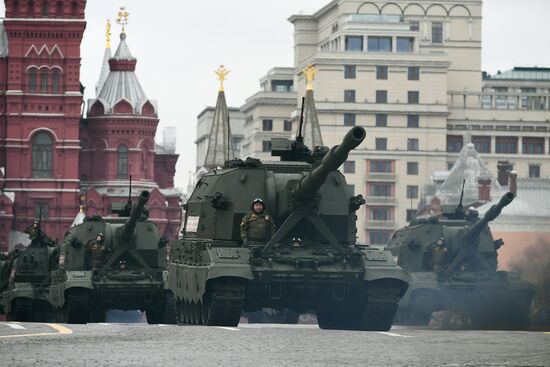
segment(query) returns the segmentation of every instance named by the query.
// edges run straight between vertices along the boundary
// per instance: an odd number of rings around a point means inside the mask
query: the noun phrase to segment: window
[[[523,138],[522,147],[522,153],[525,154],[544,154],[544,138],[531,138],[525,137]]]
[[[409,222],[414,219],[415,219],[417,214],[417,210],[413,209],[407,209],[406,212],[406,220]]]
[[[284,120],[284,131],[292,131],[292,121],[288,120]]]
[[[450,170],[448,171],[452,170],[453,166],[454,166],[454,162],[447,162],[447,170]]]
[[[420,27],[419,25],[419,21],[412,21],[408,24],[410,24],[410,30],[413,31],[419,31]]]
[[[42,16],[47,17],[49,13],[49,5],[47,1],[43,1],[41,7],[41,12]]]
[[[412,151],[418,151],[419,149],[419,140],[415,138],[411,138],[407,139],[407,150]]]
[[[379,80],[387,80],[388,78],[388,67],[386,66],[376,66],[376,78]]]
[[[117,178],[120,179],[124,179],[128,178],[128,149],[126,145],[120,145],[117,150]]]
[[[407,118],[407,127],[410,128],[418,128],[419,126],[419,115],[408,115]]]
[[[44,132],[40,132],[32,139],[32,178],[52,178],[53,141],[50,135]]]
[[[63,3],[60,1],[59,0],[56,4],[56,16],[58,17],[62,17],[63,15]]]
[[[419,80],[420,74],[420,72],[419,67],[408,67],[408,80]]]
[[[30,91],[34,91],[36,90],[37,72],[35,69],[31,69],[29,73],[29,89]]]
[[[463,146],[463,138],[462,136],[452,135],[448,135],[447,138],[447,152],[460,152]]]
[[[432,23],[432,43],[439,43],[437,44],[443,43],[443,23],[439,22],[436,22]]]
[[[59,70],[55,69],[54,69],[52,73],[52,93],[56,94],[59,93],[59,88],[60,74]]]
[[[529,178],[540,178],[540,165],[529,165]]]
[[[376,150],[384,151],[387,150],[387,138],[376,138],[375,141]]]
[[[391,233],[390,232],[378,231],[373,231],[369,233],[369,240],[371,245],[386,245],[390,240]]]
[[[376,127],[387,127],[387,114],[376,114]]]
[[[391,184],[373,183],[374,184],[370,184],[370,190],[369,192],[370,196],[381,197],[392,197],[392,188]]]
[[[490,153],[491,151],[491,137],[487,136],[473,136],[472,138],[472,142],[474,145],[477,152],[482,153]]]
[[[48,73],[46,70],[42,70],[41,73],[40,80],[41,78],[41,92],[46,93],[48,90]]]
[[[47,203],[36,203],[34,207],[35,209],[35,218],[40,218],[45,219],[49,218],[49,207]]]
[[[71,14],[73,17],[77,17],[78,15],[78,3],[74,2],[72,2],[71,7]]]
[[[346,36],[345,39],[345,50],[348,51],[363,51],[363,37],[361,36]]]
[[[376,103],[387,103],[387,91],[385,90],[377,90],[376,93]]]
[[[516,154],[518,151],[517,146],[518,148],[518,138],[516,137],[496,137],[495,141],[496,139],[495,153],[508,154]]]
[[[242,142],[243,138],[241,137],[232,137],[232,142],[233,146],[236,151],[240,151],[242,147]]]
[[[419,102],[419,92],[417,91],[408,91],[408,104],[418,104]]]
[[[344,93],[344,102],[347,102],[352,103],[356,101],[356,91],[354,90],[345,90]]]
[[[293,90],[293,81],[291,80],[273,80],[271,83],[271,88],[273,92],[292,92]]]
[[[271,141],[262,141],[262,151],[265,152],[270,152],[271,150]]]
[[[273,120],[271,119],[265,119],[262,121],[262,125],[263,131],[272,131],[273,129]]]
[[[355,161],[345,161],[344,164],[343,169],[344,173],[355,173]]]
[[[397,52],[402,53],[411,53],[413,52],[414,38],[406,37],[397,37]]]
[[[13,14],[14,16],[18,16],[19,14],[19,2],[18,0],[14,0],[12,4]]]
[[[418,175],[418,162],[407,162],[407,174],[410,175]]]
[[[356,77],[356,66],[354,65],[345,65],[344,68],[344,78],[347,79],[355,79]]]
[[[34,16],[34,13],[35,5],[33,0],[31,0],[28,2],[27,9],[27,15],[30,16]]]
[[[407,193],[405,194],[407,195],[406,197],[410,199],[414,199],[418,198],[418,186],[412,185],[408,185],[406,189]]]
[[[372,207],[370,208],[369,209],[370,219],[372,220],[385,221],[392,220],[391,212],[390,208],[384,207]]]
[[[374,161],[370,161],[370,172],[375,173],[392,173],[392,166],[391,161],[384,161],[372,160]]]
[[[355,126],[356,122],[356,114],[354,113],[344,113],[344,126]]]
[[[368,51],[371,52],[391,52],[392,50],[392,38],[390,37],[368,37]]]

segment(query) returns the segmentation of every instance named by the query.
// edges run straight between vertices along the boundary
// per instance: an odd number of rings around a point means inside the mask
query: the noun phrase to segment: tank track
[[[186,300],[177,299],[175,302],[176,310],[176,320],[179,325],[185,325],[232,326],[237,326],[239,322],[244,301],[246,288],[244,284],[239,282],[225,281],[215,281],[199,302],[193,302]]]
[[[84,324],[88,322],[90,317],[90,295],[87,289],[73,289],[68,291],[66,298],[64,307],[62,309],[58,309],[57,314],[58,322],[63,322],[73,324]]]
[[[13,302],[12,310],[8,313],[7,318],[8,321],[13,321],[30,322],[34,321],[33,312],[33,307],[32,300],[27,298],[16,298]]]
[[[397,310],[399,301],[401,296],[401,289],[398,287],[389,285],[381,284],[373,285],[369,286],[368,293],[368,299],[361,323],[361,330],[370,331],[387,331],[391,329]]]

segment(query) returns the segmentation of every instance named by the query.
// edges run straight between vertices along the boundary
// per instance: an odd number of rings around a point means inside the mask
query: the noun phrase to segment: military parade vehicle
[[[55,321],[53,310],[47,299],[49,289],[50,271],[52,267],[52,260],[56,255],[57,249],[54,242],[43,233],[39,220],[27,229],[32,242],[26,247],[17,247],[8,254],[0,262],[0,312],[6,314],[8,321],[24,321],[28,322],[41,321]]]
[[[136,204],[132,206],[130,201],[123,210],[116,209],[120,217],[102,217],[98,216],[86,217],[83,223],[75,226],[68,231],[61,245],[57,267],[52,273],[52,279],[49,294],[49,301],[55,307],[58,321],[72,323],[100,322],[105,320],[105,311],[109,309],[134,310],[145,310],[148,323],[164,323],[168,293],[164,287],[164,280],[166,264],[165,246],[167,241],[160,235],[158,227],[148,219],[145,207],[150,195],[148,191],[142,191]]]
[[[389,243],[388,248],[398,259],[398,264],[411,274],[413,281],[405,296],[400,300],[399,317],[401,322],[416,324],[428,324],[433,311],[443,310],[464,314],[469,318],[473,329],[527,329],[529,325],[529,315],[533,292],[533,288],[516,273],[497,270],[497,251],[504,244],[501,239],[494,239],[487,224],[499,216],[503,208],[512,202],[515,196],[508,191],[497,204],[491,207],[483,218],[479,218],[475,210],[463,211],[462,198],[455,210],[444,210],[441,218],[436,217],[422,218],[411,221],[409,225],[395,232]]]
[[[272,155],[281,157],[279,162],[264,162],[251,158],[228,161],[223,169],[217,169],[205,174],[198,182],[186,205],[183,237],[171,243],[170,263],[168,268],[167,287],[174,293],[177,323],[228,326],[237,326],[242,312],[252,312],[267,308],[278,310],[290,309],[298,313],[315,310],[321,329],[388,330],[392,325],[398,302],[408,287],[409,276],[396,265],[390,252],[356,244],[356,212],[364,202],[362,195],[354,196],[344,177],[337,169],[346,161],[349,152],[355,148],[365,139],[366,133],[362,127],[354,127],[346,135],[341,144],[332,148],[317,147],[312,151],[304,145],[301,132],[295,141],[284,139],[272,139]],[[243,244],[239,227],[254,198],[264,198],[267,210],[275,221],[277,229],[268,242]]]

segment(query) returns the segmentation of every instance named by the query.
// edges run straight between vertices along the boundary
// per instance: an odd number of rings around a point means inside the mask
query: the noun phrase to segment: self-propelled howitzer
[[[147,219],[145,206],[150,197],[149,191],[142,191],[132,209],[119,212],[129,217],[103,217],[97,216],[87,217],[82,224],[77,225],[69,230],[62,244],[57,268],[53,273],[49,296],[49,301],[57,310],[59,321],[72,323],[101,322],[105,317],[105,311],[111,309],[134,310],[145,310],[149,324],[165,322],[167,292],[164,287],[164,279],[166,268],[165,240],[161,235],[157,226]]]
[[[444,212],[442,217],[421,218],[411,221],[410,225],[400,229],[393,235],[388,247],[398,259],[398,264],[410,273],[413,279],[412,284],[400,303],[399,313],[401,321],[416,324],[428,324],[433,311],[456,311],[468,316],[474,328],[483,329],[524,329],[529,327],[529,311],[533,292],[532,287],[514,272],[498,271],[497,250],[504,244],[501,239],[494,239],[488,224],[499,216],[504,207],[510,204],[514,198],[514,194],[509,192],[487,211],[483,218],[478,218],[476,210]]]
[[[176,316],[180,324],[237,325],[242,311],[253,312],[266,307],[278,310],[289,309],[300,313],[315,310],[321,328],[373,330],[388,330],[391,326],[398,301],[407,288],[408,276],[393,261],[391,253],[377,249],[356,246],[356,210],[364,201],[360,195],[354,196],[343,175],[337,170],[346,160],[349,152],[363,141],[366,134],[362,127],[354,127],[345,137],[340,145],[331,149],[316,146],[312,152],[300,140],[272,139],[272,155],[281,157],[281,161],[261,161],[253,159],[228,161],[224,169],[211,171],[201,178],[187,204],[183,238],[172,243],[167,285],[174,294],[176,301]],[[251,203],[255,197],[263,198],[270,216],[274,219],[277,229],[266,245],[249,247],[243,245],[239,230],[243,216],[249,212]]]

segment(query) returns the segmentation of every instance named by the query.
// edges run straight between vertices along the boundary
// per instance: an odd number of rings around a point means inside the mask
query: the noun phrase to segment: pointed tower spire
[[[111,24],[109,19],[107,19],[106,28],[106,46],[102,63],[100,75],[98,81],[96,85],[96,99],[101,92],[101,91],[109,73],[109,60],[111,57]]]
[[[321,146],[323,145],[319,122],[315,104],[313,85],[313,81],[318,71],[310,64],[303,71],[306,82],[306,91],[304,105],[304,120],[303,133],[305,145],[312,149],[316,146]]]
[[[220,82],[219,91],[212,124],[209,136],[209,141],[204,166],[209,169],[214,169],[218,167],[223,167],[227,160],[234,158],[234,151],[231,137],[229,112],[228,111],[225,96],[223,83],[229,72],[222,64],[219,69],[214,72]]]

